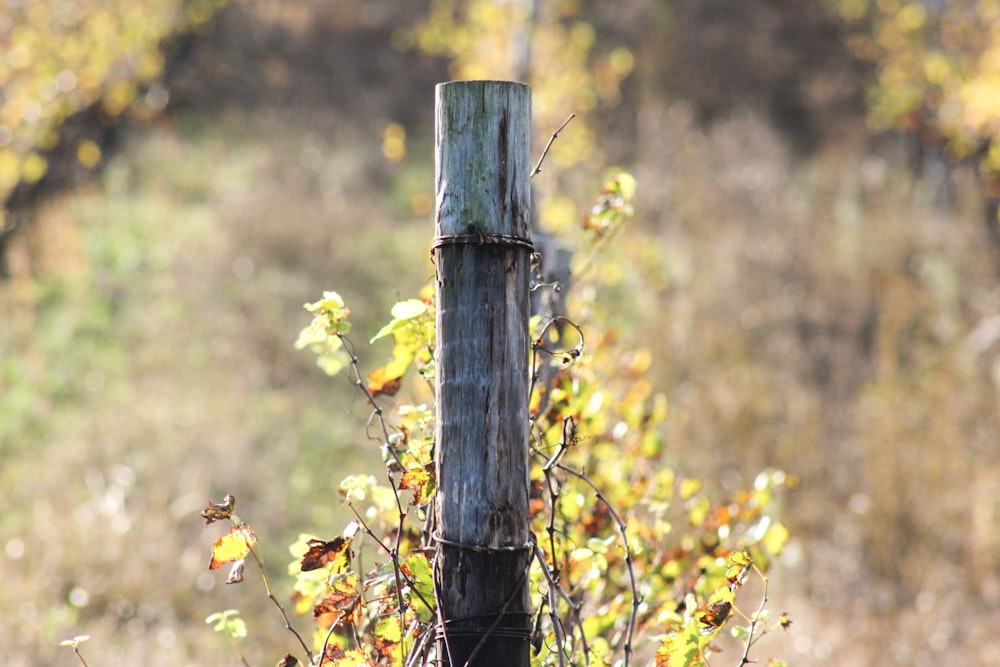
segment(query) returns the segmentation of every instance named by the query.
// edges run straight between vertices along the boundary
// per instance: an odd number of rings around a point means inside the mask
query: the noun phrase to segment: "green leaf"
[[[76,648],[80,643],[88,641],[91,637],[88,635],[79,635],[74,637],[71,639],[67,639],[60,642],[60,646],[67,646],[71,647]]]
[[[419,316],[427,312],[429,306],[425,302],[419,299],[409,299],[397,303],[393,306],[390,312],[394,319],[401,320],[408,320]]]
[[[379,619],[376,623],[373,631],[375,647],[382,658],[390,660],[392,664],[399,664],[402,659],[401,643],[402,639],[402,633],[399,615],[393,614]]]
[[[435,597],[433,575],[433,569],[427,556],[420,552],[410,552],[400,567],[410,580],[410,586],[409,605],[421,622],[428,622],[434,618],[435,612],[433,606],[435,602]]]
[[[631,174],[622,171],[615,174],[605,186],[605,190],[610,193],[618,196],[626,202],[630,201],[635,195],[637,187],[637,181]]]
[[[410,299],[408,300],[399,302],[394,305],[391,310],[392,320],[381,329],[370,341],[372,343],[393,333],[407,326],[414,319],[428,312],[428,305],[420,299]]]
[[[314,315],[312,322],[301,330],[295,343],[296,349],[310,348],[318,356],[317,364],[327,375],[334,376],[350,363],[350,358],[343,346],[340,336],[350,332],[351,325],[346,319],[350,312],[337,292],[324,292],[324,298],[303,307]]]
[[[241,639],[246,637],[247,633],[245,622],[239,616],[239,611],[235,609],[229,609],[222,612],[217,612],[210,615],[205,619],[206,624],[215,624],[213,630],[218,633],[227,635],[235,639]]]
[[[368,490],[375,482],[374,478],[369,475],[350,475],[341,482],[339,490],[348,503],[364,501],[368,494]]]
[[[313,313],[324,312],[335,314],[343,313],[344,316],[349,313],[341,296],[336,291],[324,291],[322,299],[311,304],[306,304],[305,308]]]

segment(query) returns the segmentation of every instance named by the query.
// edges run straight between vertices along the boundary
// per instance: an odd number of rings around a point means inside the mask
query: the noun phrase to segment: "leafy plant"
[[[79,635],[70,639],[64,640],[59,644],[62,646],[70,647],[79,661],[86,667],[88,667],[88,664],[80,652],[79,645],[84,642],[89,641],[90,637],[89,635]]]
[[[532,664],[542,666],[581,660],[590,665],[630,664],[637,658],[637,635],[655,639],[655,654],[641,656],[665,667],[707,664],[723,628],[730,625],[741,644],[740,664],[751,662],[750,651],[765,633],[791,625],[784,615],[775,622],[768,615],[766,569],[789,535],[773,512],[775,493],[796,483],[780,471],[761,472],[753,487],[720,501],[708,497],[699,481],[685,477],[664,464],[665,445],[658,428],[667,415],[666,402],[643,378],[649,365],[637,351],[623,351],[606,330],[593,348],[584,341],[584,327],[565,316],[532,319],[531,448],[530,504],[534,558],[528,575],[533,609]],[[340,484],[340,495],[356,518],[330,540],[303,534],[290,549],[294,612],[312,615],[315,622],[311,643],[296,631],[264,578],[268,593],[312,665],[415,665],[436,662],[437,607],[434,580],[433,500],[436,492],[432,408],[427,404],[396,403],[390,412],[376,399],[399,394],[413,368],[421,380],[413,392],[425,391],[434,373],[434,298],[428,288],[416,299],[404,300],[392,307],[392,319],[371,340],[393,339],[392,359],[365,377],[350,337],[349,310],[338,293],[330,291],[305,308],[314,315],[295,345],[315,351],[319,366],[330,375],[346,372],[372,408],[371,420],[386,468],[383,481],[369,475],[350,475]],[[253,530],[235,515],[232,496],[205,508],[206,522],[229,519],[231,531],[215,542],[210,568],[232,563],[228,584],[241,582],[245,558],[252,554],[263,573]],[[611,178],[584,225],[593,253],[629,218],[636,181],[626,173]],[[764,584],[760,599],[750,613],[740,610],[740,593],[752,573]]]

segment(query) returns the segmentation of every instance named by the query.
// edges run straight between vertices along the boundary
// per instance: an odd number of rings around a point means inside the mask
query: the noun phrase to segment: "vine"
[[[532,318],[530,402],[532,557],[526,572],[534,611],[531,665],[629,665],[641,658],[665,667],[708,664],[722,627],[731,626],[742,647],[733,662],[752,663],[751,650],[765,633],[791,625],[784,614],[776,622],[768,616],[766,569],[789,535],[772,511],[775,492],[794,483],[780,471],[764,471],[752,487],[718,503],[706,497],[700,482],[679,475],[664,462],[665,447],[657,427],[666,417],[665,398],[650,391],[643,363],[626,363],[607,331],[595,350],[585,342],[583,326],[566,316]],[[355,518],[332,540],[304,534],[290,547],[289,573],[294,579],[293,610],[315,620],[311,641],[293,627],[291,618],[272,593],[252,528],[236,516],[233,496],[204,508],[206,523],[229,519],[231,530],[213,545],[211,568],[231,563],[228,583],[241,583],[247,556],[259,567],[268,594],[309,665],[417,667],[441,660],[435,640],[441,622],[434,582],[436,535],[432,502],[436,492],[432,406],[399,402],[389,409],[381,405],[412,379],[432,387],[434,375],[434,292],[426,287],[417,298],[399,302],[391,310],[392,319],[370,340],[393,339],[390,362],[364,375],[351,337],[350,310],[335,291],[306,306],[314,319],[301,333],[295,346],[314,351],[319,367],[331,376],[346,373],[371,408],[370,437],[379,443],[385,468],[384,482],[363,473],[346,477],[338,491]],[[634,180],[625,173],[612,178],[584,224],[595,247],[616,232],[630,215]],[[737,596],[752,573],[764,583],[761,598],[749,615],[738,609]],[[246,634],[233,609],[208,617],[230,639]],[[625,383],[601,379],[597,371],[602,357],[616,358]],[[294,665],[299,660],[287,654],[279,664]],[[636,646],[639,634],[656,642]]]

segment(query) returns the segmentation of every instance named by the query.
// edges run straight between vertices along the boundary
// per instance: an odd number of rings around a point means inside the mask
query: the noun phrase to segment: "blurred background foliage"
[[[103,124],[114,124],[125,111],[139,118],[148,118],[165,108],[170,94],[158,83],[170,52],[168,41],[191,31],[201,30],[227,0],[172,0],[129,3],[97,0],[78,2],[8,2],[0,13],[0,39],[4,47],[4,57],[0,61],[0,87],[3,91],[0,109],[0,199],[7,202],[18,183],[28,187],[42,179],[48,171],[47,154],[60,144],[60,131],[67,119],[89,108]],[[94,168],[102,159],[102,146],[91,137],[65,137],[81,167]],[[4,218],[0,218],[0,230],[5,226]]]
[[[393,301],[414,295],[431,275],[433,84],[454,77],[525,78],[535,87],[535,154],[569,113],[576,113],[536,181],[540,223],[572,248],[607,167],[622,165],[637,176],[635,217],[598,258],[570,293],[570,312],[607,324],[587,339],[628,341],[619,384],[628,387],[628,367],[642,365],[670,408],[663,432],[669,465],[700,479],[719,497],[749,484],[763,468],[780,467],[802,480],[783,507],[793,537],[772,580],[771,599],[794,618],[793,632],[768,644],[768,654],[804,664],[991,664],[997,652],[1000,465],[1000,246],[995,205],[998,9],[992,0],[893,1],[560,0],[454,1],[295,0],[87,2],[7,2],[0,10],[0,191],[6,203],[0,243],[0,542],[0,643],[10,666],[71,660],[58,641],[81,633],[93,636],[82,648],[92,664],[222,664],[233,655],[201,621],[212,611],[238,606],[249,623],[251,664],[263,664],[286,651],[284,632],[263,599],[210,577],[198,509],[231,491],[259,533],[266,558],[280,569],[298,533],[339,533],[342,517],[335,489],[344,475],[378,465],[377,445],[365,439],[367,409],[347,383],[332,386],[292,344],[308,317],[300,305],[335,287],[352,306],[358,341],[376,333]],[[364,352],[368,369],[385,363],[388,347]]]

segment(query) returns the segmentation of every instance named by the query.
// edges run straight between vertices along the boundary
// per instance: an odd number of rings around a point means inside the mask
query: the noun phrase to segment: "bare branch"
[[[571,114],[551,136],[538,161],[534,169],[531,174],[531,178],[540,173],[542,164],[555,140],[563,129],[575,118],[575,114]]]

